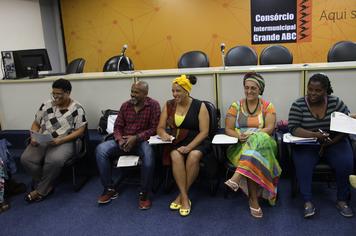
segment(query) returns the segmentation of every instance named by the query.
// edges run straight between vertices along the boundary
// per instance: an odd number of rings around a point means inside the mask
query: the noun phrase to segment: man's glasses
[[[62,93],[50,93],[51,98],[53,99],[58,98],[62,98],[64,96],[64,92]]]

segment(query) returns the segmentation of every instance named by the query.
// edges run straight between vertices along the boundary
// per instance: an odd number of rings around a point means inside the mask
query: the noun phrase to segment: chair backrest
[[[264,48],[260,55],[259,60],[260,65],[264,65],[281,64],[292,64],[293,62],[293,56],[291,52],[285,47],[281,45],[272,45],[265,48]]]
[[[66,70],[66,74],[79,73],[83,73],[83,71],[85,63],[85,59],[81,58],[79,58],[72,60],[67,66]]]
[[[329,62],[333,62],[352,61],[356,61],[356,43],[349,41],[341,41],[339,42],[338,42],[331,47],[328,53],[327,60]]]
[[[207,101],[202,101],[204,102],[209,114],[209,138],[212,140],[218,129],[218,122],[217,115],[217,111],[215,107],[211,102]]]
[[[258,57],[256,52],[251,48],[247,46],[237,46],[235,47],[230,49],[227,53],[225,57],[225,65],[228,66],[240,66],[253,65],[257,65],[258,61]]]
[[[184,53],[180,58],[178,62],[178,68],[190,68],[205,67],[209,67],[209,60],[207,56],[204,52],[200,51],[191,51]]]
[[[108,59],[105,63],[103,67],[103,72],[116,71],[130,71],[134,70],[134,66],[132,61],[129,57],[120,55],[118,56],[114,56]]]

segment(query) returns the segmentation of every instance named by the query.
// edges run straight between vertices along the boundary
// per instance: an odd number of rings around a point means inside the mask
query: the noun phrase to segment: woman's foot
[[[29,203],[38,202],[43,200],[44,196],[43,196],[40,194],[35,190],[29,193],[25,196],[25,201],[27,201]]]
[[[231,179],[229,179],[225,182],[223,183],[228,186],[231,190],[236,191],[234,192],[238,191],[239,187],[239,186],[236,182]]]
[[[255,201],[249,200],[249,206],[251,215],[256,218],[262,218],[263,216],[263,212],[260,206],[259,205],[258,201]]]
[[[306,219],[311,217],[315,215],[316,211],[316,209],[312,203],[310,202],[305,202],[304,207],[304,218]]]
[[[181,198],[179,194],[176,199],[172,202],[171,203],[169,207],[171,210],[179,210],[181,207]]]
[[[254,208],[250,206],[249,209],[250,207],[250,211],[251,215],[255,218],[262,218],[263,216],[263,212],[261,208],[262,207]]]
[[[191,210],[191,202],[188,198],[188,206],[184,206],[184,204],[182,204],[181,208],[179,210],[180,215],[183,217],[188,216],[190,214]]]

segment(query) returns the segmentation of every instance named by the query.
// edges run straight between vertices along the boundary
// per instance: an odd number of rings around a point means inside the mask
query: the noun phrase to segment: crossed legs
[[[182,209],[190,209],[190,205],[189,201],[188,192],[190,187],[195,180],[199,172],[200,165],[199,164],[202,157],[202,153],[198,150],[194,150],[189,153],[186,159],[183,155],[176,150],[173,150],[171,153],[173,175],[180,192],[180,193],[177,197],[174,202],[180,205]]]

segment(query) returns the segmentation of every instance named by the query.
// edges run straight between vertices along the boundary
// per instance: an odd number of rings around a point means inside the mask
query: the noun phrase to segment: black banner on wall
[[[251,0],[251,43],[254,44],[287,43],[297,42],[297,0]]]

